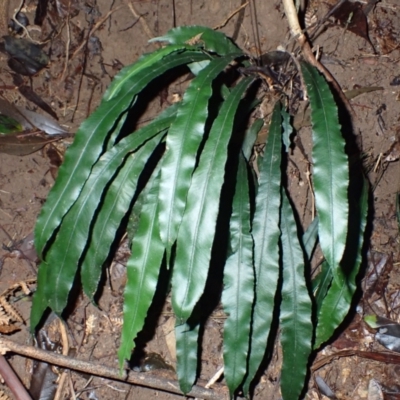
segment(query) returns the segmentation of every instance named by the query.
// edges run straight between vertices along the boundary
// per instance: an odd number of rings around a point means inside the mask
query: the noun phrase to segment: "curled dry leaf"
[[[339,22],[342,27],[347,28],[351,32],[363,38],[369,43],[372,48],[374,53],[376,53],[375,49],[369,37],[368,28],[368,21],[363,9],[363,4],[359,2],[354,2],[346,1],[339,7],[333,13],[333,17]]]
[[[20,133],[12,134],[4,136],[0,136],[0,152],[12,155],[16,155],[21,156],[28,155],[37,151],[43,148],[47,144],[60,139],[58,138],[50,137],[39,132],[35,133]]]
[[[48,116],[45,116],[10,103],[6,100],[0,99],[0,113],[9,117],[20,123],[24,130],[31,130],[36,128],[41,130],[49,135],[65,135],[69,133],[57,123],[59,122]]]

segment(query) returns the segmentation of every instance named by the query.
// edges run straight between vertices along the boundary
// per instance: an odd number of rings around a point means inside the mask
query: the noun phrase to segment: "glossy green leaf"
[[[243,142],[242,149],[244,155],[247,160],[248,161],[249,161],[252,154],[254,144],[257,138],[257,136],[259,132],[264,124],[264,120],[260,118],[261,119],[256,119],[251,126],[247,131]]]
[[[150,42],[158,41],[162,41],[174,44],[185,44],[200,45],[207,51],[213,52],[223,56],[232,53],[236,53],[241,50],[228,38],[222,33],[205,26],[185,26],[172,29],[164,35],[150,40]]]
[[[54,312],[61,313],[67,304],[68,296],[74,280],[79,261],[88,239],[90,226],[95,211],[99,204],[99,197],[95,193],[103,189],[108,180],[106,170],[109,174],[116,170],[103,166],[109,164],[107,156],[106,162],[102,162],[103,158],[100,159],[99,168],[95,166],[88,180],[76,202],[64,218],[55,241],[50,249],[46,260],[52,267],[48,269],[47,280],[47,296],[49,305]],[[148,141],[134,153],[128,156],[109,187],[101,209],[102,213],[107,213],[107,207],[114,207],[113,211],[115,219],[113,229],[119,224],[128,210],[136,188],[137,180],[142,170],[144,164],[152,153],[161,139],[157,136]],[[85,286],[90,284],[83,274],[82,279]],[[104,243],[104,236],[102,246],[110,248],[111,243]],[[115,161],[115,151],[112,157]],[[107,200],[112,203],[106,204]]]
[[[305,270],[304,255],[298,237],[298,232],[292,208],[284,190],[282,197],[281,221],[280,225],[282,233],[281,237],[282,249],[282,287],[281,292],[282,298],[280,312],[281,340],[283,359],[281,374],[281,390],[283,399],[287,400],[291,399],[298,400],[304,386],[308,361],[312,348],[313,325],[312,320],[312,302],[308,290],[305,278]]]
[[[124,196],[127,202],[129,202],[129,194],[133,198],[136,188],[137,180],[142,170],[146,160],[142,164],[138,161],[133,170],[136,175],[132,175],[132,179],[126,184],[125,188],[119,188],[124,192],[120,194],[107,191],[103,203],[96,218],[94,225],[91,230],[91,239],[89,243],[83,260],[81,263],[81,278],[84,291],[87,296],[92,300],[97,288],[103,269],[102,267],[109,254],[110,246],[114,241],[122,218],[126,211],[126,204],[122,205],[122,209],[117,208],[120,203],[120,196]],[[139,138],[146,138],[146,140],[158,133],[167,129],[176,116],[176,104],[166,110],[156,119],[150,123],[127,137],[100,158],[102,163],[106,163],[112,157],[114,165],[105,164],[104,169],[109,172],[117,168],[116,163],[123,160],[127,154],[136,149]],[[99,184],[99,189],[104,185],[105,179],[105,172],[98,174]],[[99,196],[97,192],[92,192],[91,196]],[[92,187],[98,183],[91,183]],[[101,163],[97,162],[96,168]],[[91,182],[91,176],[88,182]]]
[[[342,263],[338,280],[333,280],[331,285],[323,301],[318,314],[318,323],[316,333],[316,342],[314,347],[317,348],[331,337],[335,330],[342,322],[349,311],[351,304],[353,295],[356,289],[356,279],[362,260],[362,250],[368,211],[368,184],[365,178],[359,176],[358,180],[363,183],[359,196],[355,194],[351,197],[353,201],[350,216],[348,241]]]
[[[264,356],[273,315],[275,295],[279,276],[279,244],[280,230],[279,226],[281,198],[281,153],[282,149],[281,128],[281,117],[280,104],[278,101],[273,112],[264,155],[260,167],[260,174],[252,232],[254,241],[254,261],[256,285],[255,302],[254,306],[250,353],[248,373],[244,386],[244,391],[247,396],[250,384],[256,373]]]
[[[93,165],[101,155],[108,137],[113,130],[115,136],[115,129],[121,116],[134,102],[138,94],[154,79],[174,67],[208,57],[200,53],[190,52],[177,53],[172,57],[166,57],[157,64],[141,68],[137,74],[130,74],[129,68],[119,76],[124,85],[119,87],[119,95],[107,101],[103,100],[98,108],[82,124],[75,136],[74,141],[66,153],[64,162],[60,168],[56,182],[51,190],[38,218],[35,229],[35,244],[38,254],[42,256],[45,245],[50,239],[66,213],[76,200],[91,171]]]
[[[230,223],[230,242],[232,254],[228,257],[224,270],[224,289],[222,295],[222,302],[227,318],[224,325],[224,342],[223,346],[224,360],[224,374],[230,393],[231,397],[242,382],[247,370],[247,359],[249,350],[252,307],[254,296],[253,244],[253,239],[251,235],[248,172],[244,156],[240,154],[236,186]]]
[[[183,393],[189,393],[196,379],[198,356],[199,324],[192,325],[188,323],[184,323],[182,324],[177,324],[175,328],[177,365],[177,372],[180,388]]]
[[[317,243],[318,237],[318,217],[315,217],[313,221],[312,221],[303,235],[302,240],[303,246],[307,256],[308,260],[311,261],[312,255],[313,252]]]
[[[348,191],[349,179],[348,160],[345,151],[345,144],[338,121],[338,111],[332,94],[327,83],[315,68],[303,62],[302,71],[310,98],[311,110],[313,147],[312,153],[313,163],[313,180],[317,212],[319,219],[319,240],[322,251],[328,263],[331,267],[334,278],[340,285],[340,265],[343,255],[347,238],[349,209],[348,202]]]
[[[237,109],[242,96],[251,82],[253,78],[246,78],[236,85],[227,99],[222,105],[219,113],[213,124],[200,158],[199,164],[193,175],[187,198],[186,207],[179,230],[172,280],[172,305],[177,318],[187,321],[204,290],[211,256],[211,250],[214,239],[221,191],[224,180],[227,151],[231,136]]]
[[[157,216],[157,201],[159,186],[160,175],[157,170],[154,177],[152,177],[146,188],[141,205],[140,218],[137,230],[132,242],[132,253],[127,264],[127,281],[124,294],[124,320],[121,338],[121,344],[118,352],[120,365],[121,368],[125,360],[131,358],[131,352],[134,347],[134,340],[139,332],[143,327],[146,316],[154,296],[156,289],[163,256],[165,250],[160,238],[158,221]]]
[[[321,271],[317,276],[312,282],[315,301],[316,305],[317,313],[320,311],[322,304],[331,284],[333,278],[331,269],[328,263],[324,261],[321,266]]]
[[[114,77],[112,82],[106,91],[103,97],[103,101],[108,101],[117,96],[121,96],[129,87],[132,84],[131,81],[133,77],[139,77],[143,71],[160,64],[161,61],[164,62],[166,58],[172,59],[179,58],[179,56],[185,54],[186,51],[196,50],[196,47],[183,43],[179,43],[161,48],[151,53],[143,55],[134,63],[124,68]],[[200,54],[198,53],[192,53],[193,54]],[[204,60],[207,57],[203,57]]]
[[[162,164],[159,203],[160,234],[168,254],[177,237],[178,230],[185,207],[192,174],[196,163],[197,153],[203,137],[208,114],[208,101],[212,94],[212,82],[237,55],[231,55],[226,57],[215,59],[194,78],[185,93],[176,118],[168,133],[166,144],[166,151]]]
[[[30,317],[30,330],[32,334],[40,322],[42,318],[44,313],[48,307],[48,303],[46,293],[47,271],[50,266],[46,263],[42,261],[38,267],[37,282],[37,288],[33,295],[32,307]]]
[[[283,131],[282,140],[285,147],[285,152],[289,152],[291,141],[290,136],[291,136],[293,132],[293,128],[290,122],[291,117],[289,113],[283,109],[281,111],[282,119],[282,123]]]

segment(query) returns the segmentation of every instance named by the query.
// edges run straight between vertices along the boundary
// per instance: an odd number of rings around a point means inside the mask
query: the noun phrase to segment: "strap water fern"
[[[207,295],[207,279],[221,279],[222,303],[227,317],[224,327],[224,347],[225,379],[232,397],[241,387],[247,395],[276,331],[273,326],[274,315],[279,315],[283,359],[281,383],[283,399],[297,399],[304,387],[309,355],[332,335],[349,310],[359,266],[367,211],[366,189],[356,191],[354,203],[349,203],[349,168],[334,101],[327,84],[313,67],[303,64],[302,70],[310,99],[313,128],[313,180],[318,217],[303,236],[290,202],[290,192],[284,188],[287,157],[292,132],[289,115],[277,100],[272,116],[267,143],[259,164],[259,177],[252,170],[253,143],[264,122],[257,118],[247,133],[243,135],[243,120],[257,103],[248,89],[254,85],[254,77],[242,78],[237,71],[247,56],[225,36],[208,28],[196,26],[175,28],[157,40],[166,45],[123,69],[107,90],[97,110],[83,123],[66,155],[57,179],[38,218],[35,230],[35,244],[41,259],[31,315],[31,328],[36,329],[47,307],[63,316],[78,276],[87,296],[93,301],[107,260],[123,229],[127,228],[131,247],[124,298],[124,322],[118,355],[121,368],[130,357],[136,336],[143,329],[148,311],[157,289],[161,268],[171,276],[171,297],[176,320],[177,373],[182,391],[187,394],[196,380],[202,316],[200,304]],[[195,75],[183,95],[182,100],[164,111],[146,126],[127,134],[126,123],[141,108],[142,94],[155,79],[184,65]],[[318,241],[326,260],[320,278],[312,283],[306,267]],[[226,257],[223,275],[216,273],[212,250],[217,247]],[[317,303],[318,316],[312,316],[312,301]],[[230,223],[220,223],[223,213],[230,217]],[[349,210],[360,210],[352,216],[349,226]],[[227,246],[223,248],[217,240],[222,237]]]

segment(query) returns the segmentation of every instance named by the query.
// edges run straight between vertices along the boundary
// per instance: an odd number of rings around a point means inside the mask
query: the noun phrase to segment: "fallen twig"
[[[0,355],[0,373],[5,382],[17,400],[33,400],[29,394],[7,361],[4,356]]]
[[[241,11],[243,9],[249,4],[249,1],[248,1],[241,5],[228,16],[225,20],[225,21],[220,24],[216,25],[218,26],[213,27],[214,30],[218,30],[224,27],[229,22],[231,18]]]
[[[379,351],[365,351],[359,350],[348,349],[336,352],[330,355],[325,356],[318,360],[312,365],[311,370],[315,371],[319,369],[328,364],[336,359],[344,357],[350,357],[355,356],[379,362],[395,364],[400,364],[400,354],[395,352]]]
[[[179,383],[175,380],[156,377],[147,373],[139,373],[131,371],[120,373],[119,369],[108,367],[103,365],[77,359],[50,352],[31,346],[24,345],[16,343],[11,340],[4,337],[0,337],[0,347],[17,354],[42,361],[65,368],[123,382],[165,391],[178,394],[182,394],[179,388]],[[221,400],[229,398],[227,388],[224,386],[215,387],[214,390],[205,389],[204,387],[195,385],[187,396],[195,397],[203,399]]]

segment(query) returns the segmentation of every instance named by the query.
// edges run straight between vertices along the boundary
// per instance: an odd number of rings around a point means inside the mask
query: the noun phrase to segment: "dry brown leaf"
[[[30,132],[26,133],[19,133],[11,134],[0,136],[0,152],[12,155],[16,155],[21,156],[27,155],[37,151],[44,147],[48,143],[56,141],[54,140],[59,140],[59,138],[50,137],[38,132],[39,133],[33,133]]]
[[[194,45],[204,42],[201,39],[201,37],[203,33],[199,33],[185,42],[187,44],[191,46],[195,46]]]
[[[4,296],[0,296],[0,304],[3,308],[5,312],[5,313],[9,315],[11,319],[11,321],[21,322],[25,322],[24,321],[22,317],[14,306],[12,306]]]
[[[85,331],[85,335],[86,337],[92,334],[94,330],[95,326],[95,322],[97,318],[94,314],[90,314],[86,321]]]

